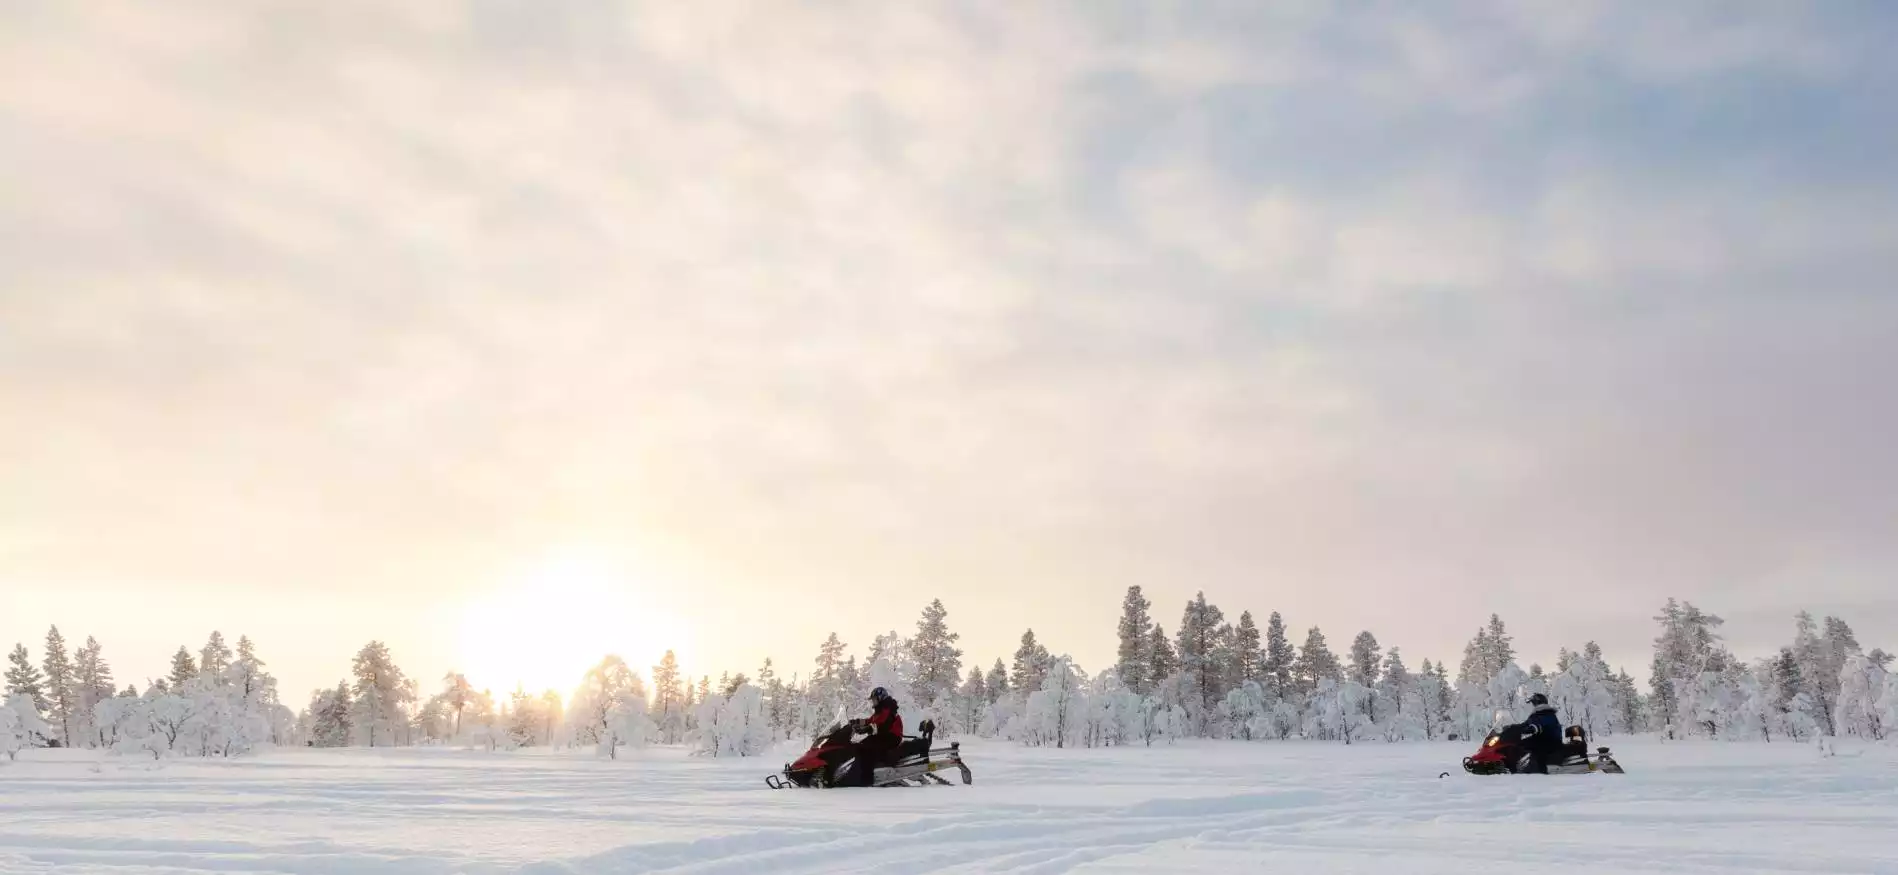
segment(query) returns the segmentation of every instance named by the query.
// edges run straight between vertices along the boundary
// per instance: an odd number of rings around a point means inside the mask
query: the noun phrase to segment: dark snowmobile
[[[850,772],[859,766],[853,758],[852,737],[862,731],[862,721],[845,721],[840,719],[815,736],[810,749],[795,761],[786,765],[781,774],[768,775],[764,782],[773,789],[853,786],[859,783]],[[951,742],[945,747],[932,749],[934,723],[926,720],[919,725],[920,736],[906,736],[897,748],[894,763],[875,767],[872,786],[924,786],[951,783],[936,773],[950,769],[959,770],[962,784],[972,784],[972,773],[962,760],[959,743]]]
[[[1532,724],[1515,724],[1490,733],[1476,753],[1463,760],[1463,769],[1471,774],[1484,775],[1529,773],[1533,768],[1532,754],[1525,740],[1537,730]],[[1620,774],[1625,773],[1607,747],[1599,747],[1593,755],[1589,753],[1585,731],[1579,726],[1569,726],[1565,731],[1560,757],[1546,766],[1548,775],[1597,773]]]

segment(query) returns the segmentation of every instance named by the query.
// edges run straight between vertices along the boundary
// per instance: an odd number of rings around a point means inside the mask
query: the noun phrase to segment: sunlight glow
[[[458,667],[477,688],[485,688],[500,696],[520,685],[535,694],[551,688],[567,699],[589,668],[609,653],[619,654],[644,677],[666,649],[684,650],[688,631],[668,613],[642,596],[641,588],[655,585],[616,563],[582,552],[568,551],[544,558],[464,607],[459,628]]]

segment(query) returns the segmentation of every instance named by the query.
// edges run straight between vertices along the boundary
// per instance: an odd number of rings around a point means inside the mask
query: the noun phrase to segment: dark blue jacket
[[[1538,732],[1534,737],[1528,740],[1528,744],[1538,749],[1547,750],[1559,747],[1563,742],[1563,727],[1552,705],[1543,705],[1536,708],[1524,723],[1538,727]]]

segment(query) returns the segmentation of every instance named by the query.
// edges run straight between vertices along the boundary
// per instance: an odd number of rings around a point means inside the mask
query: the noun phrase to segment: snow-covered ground
[[[578,752],[504,753],[435,750],[281,751],[241,760],[151,763],[79,752],[31,751],[0,769],[0,872],[579,873],[1019,872],[1023,873],[1280,872],[1472,873],[1485,872],[1898,872],[1898,749],[1845,749],[1825,759],[1807,745],[1622,742],[1615,744],[1629,775],[1471,778],[1457,770],[1463,744],[1198,743],[1157,749],[1047,750],[975,741],[967,745],[976,785],[914,789],[771,792],[760,779],[784,759],[710,760],[654,748],[608,763]]]

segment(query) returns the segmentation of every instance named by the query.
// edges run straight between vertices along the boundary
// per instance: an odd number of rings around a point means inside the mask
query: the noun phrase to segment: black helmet
[[[890,695],[886,688],[879,686],[873,689],[869,695],[869,700],[875,703],[880,703],[889,698]]]
[[[1544,706],[1550,704],[1547,696],[1541,693],[1535,693],[1530,696],[1527,703],[1532,706]]]

